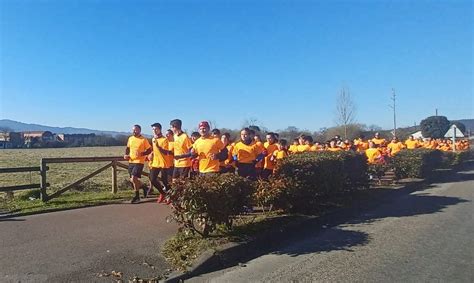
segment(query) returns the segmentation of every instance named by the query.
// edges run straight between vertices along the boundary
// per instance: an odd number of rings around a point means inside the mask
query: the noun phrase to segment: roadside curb
[[[359,211],[358,206],[353,204],[346,207],[334,208],[319,216],[313,216],[297,215],[295,220],[281,227],[276,227],[255,236],[247,241],[237,242],[231,242],[206,251],[199,256],[188,270],[184,272],[176,271],[169,274],[167,278],[158,282],[167,283],[181,282],[192,277],[235,265],[245,261],[246,256],[255,252],[256,249],[267,249],[273,245],[304,230],[305,228],[317,225],[323,229],[331,228],[340,224],[328,225],[337,215],[341,214],[347,217],[352,217],[354,211]],[[408,194],[421,189],[430,184],[435,183],[441,178],[453,172],[457,172],[462,166],[461,165],[453,168],[437,170],[437,171],[423,179],[413,178],[401,179],[391,186],[380,186],[369,188],[372,190],[387,189],[401,195]],[[391,201],[387,196],[378,196],[376,201]],[[369,200],[372,202],[376,199]]]
[[[297,216],[290,216],[296,218],[292,222],[282,227],[275,227],[246,241],[236,242],[230,242],[212,249],[207,250],[198,257],[190,268],[186,272],[176,271],[169,274],[168,278],[158,281],[164,283],[181,282],[184,280],[199,274],[207,273],[213,269],[232,265],[233,263],[237,263],[247,255],[257,249],[257,248],[268,247],[278,242],[289,235],[295,233],[302,227],[305,227],[305,224],[315,219],[320,218],[320,216],[309,216],[299,215]]]
[[[273,227],[269,230],[255,236],[247,241],[235,242],[230,242],[212,249],[207,250],[198,257],[190,268],[186,272],[177,271],[170,273],[167,278],[159,281],[163,283],[170,283],[181,282],[197,275],[211,272],[218,269],[228,267],[244,262],[249,254],[254,253],[257,249],[264,250],[269,248],[288,238],[301,232],[306,228],[318,226],[322,229],[327,229],[334,225],[326,224],[339,214],[344,214],[351,215],[353,210],[358,210],[358,207],[342,207],[332,209],[319,216],[296,215],[288,217],[295,217],[294,221],[280,227]],[[410,193],[427,184],[428,179],[411,179],[403,181],[395,186],[390,186],[371,188],[375,190],[383,188],[390,190],[395,190],[400,192],[400,194]],[[382,195],[381,200],[385,200]]]

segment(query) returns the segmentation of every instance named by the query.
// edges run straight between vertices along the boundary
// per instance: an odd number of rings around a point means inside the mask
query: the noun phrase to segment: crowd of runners
[[[284,139],[280,139],[278,133],[268,132],[265,136],[265,142],[254,130],[247,128],[241,129],[239,141],[231,141],[230,133],[222,133],[217,129],[210,129],[209,123],[205,121],[198,124],[198,132],[193,132],[190,137],[182,129],[182,120],[177,119],[170,121],[170,129],[163,132],[161,123],[155,123],[151,125],[153,136],[151,144],[141,133],[140,125],[134,125],[132,129],[133,135],[129,137],[124,157],[129,163],[129,174],[135,193],[131,203],[136,203],[140,201],[140,189],[143,188],[145,198],[154,186],[160,194],[157,202],[166,202],[165,195],[173,180],[180,178],[190,178],[197,175],[228,173],[236,173],[241,176],[254,180],[258,178],[267,179],[271,176],[278,161],[290,155],[306,152],[333,151],[355,151],[366,155],[369,163],[379,163],[405,149],[425,148],[449,151],[453,149],[453,141],[448,139],[415,139],[412,135],[404,142],[399,141],[395,136],[390,142],[381,137],[377,132],[373,138],[366,139],[362,136],[353,141],[342,140],[338,135],[325,143],[315,142],[310,135],[302,135],[290,142]],[[150,185],[146,186],[140,180],[145,164],[148,164]],[[469,142],[465,140],[455,141],[456,150],[469,150]]]

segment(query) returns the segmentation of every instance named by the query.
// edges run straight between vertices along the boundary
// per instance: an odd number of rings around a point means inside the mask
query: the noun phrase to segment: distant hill
[[[130,133],[122,132],[95,130],[83,128],[65,127],[54,127],[42,125],[34,124],[29,124],[11,120],[5,119],[0,119],[0,129],[4,129],[7,128],[12,130],[16,132],[31,131],[49,131],[53,133],[60,134],[90,134],[92,133],[98,135],[109,135],[113,136],[122,135],[130,135]]]
[[[474,133],[474,119],[463,119],[461,120],[456,120],[456,122],[459,122],[465,125],[466,129],[466,132]]]

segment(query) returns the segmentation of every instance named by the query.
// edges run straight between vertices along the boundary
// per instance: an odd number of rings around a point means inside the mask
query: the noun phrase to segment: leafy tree
[[[424,137],[438,138],[442,138],[446,132],[449,128],[450,124],[449,120],[444,116],[431,116],[421,121],[420,126],[422,133]]]

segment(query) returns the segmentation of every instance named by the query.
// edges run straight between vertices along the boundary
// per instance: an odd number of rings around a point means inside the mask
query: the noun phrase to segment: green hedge
[[[450,151],[448,152],[442,152],[442,163],[443,167],[447,167],[456,166],[469,159],[471,155],[471,151],[460,151],[454,152]]]
[[[365,156],[357,153],[347,152],[319,152],[313,153],[296,154],[284,159],[277,165],[274,177],[269,184],[270,187],[284,187],[284,189],[278,189],[281,193],[276,204],[287,211],[307,213],[317,209],[318,201],[323,197],[329,197],[333,195],[350,192],[359,188],[368,186],[367,161]]]
[[[400,151],[399,153],[392,158],[391,163],[395,171],[397,178],[423,178],[429,175],[432,170],[441,166],[442,162],[442,152],[438,150],[419,148],[420,149],[404,150]]]
[[[197,176],[197,178],[182,180],[175,182],[169,196],[173,210],[173,218],[184,227],[192,230],[206,236],[215,229],[217,225],[224,224],[231,228],[232,224],[232,217],[241,213],[245,210],[245,207],[250,207],[252,202],[251,199],[253,192],[253,185],[251,181],[233,174],[217,174],[215,175]]]

